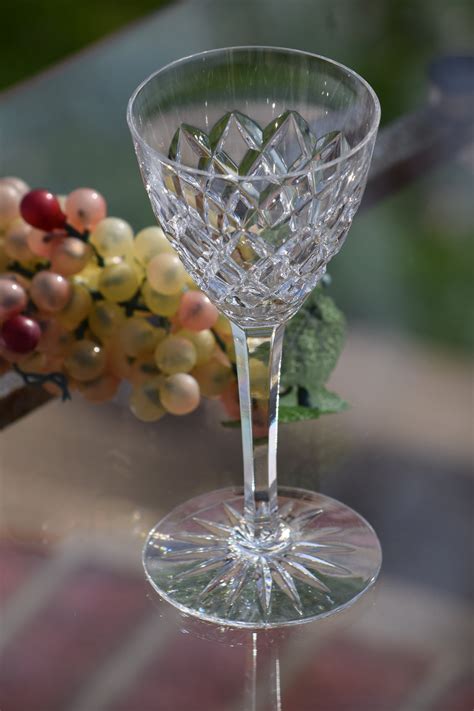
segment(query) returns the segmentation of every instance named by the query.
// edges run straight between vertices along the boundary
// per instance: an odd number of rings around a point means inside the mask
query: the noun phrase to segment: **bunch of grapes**
[[[148,227],[134,235],[131,225],[119,218],[107,216],[107,203],[98,192],[88,188],[77,189],[67,196],[57,196],[46,190],[32,190],[19,178],[2,178],[0,182],[0,373],[14,367],[21,375],[34,377],[53,394],[59,394],[61,378],[69,391],[78,391],[89,401],[97,403],[113,398],[122,380],[131,382],[130,409],[141,421],[158,421],[166,412],[184,416],[197,408],[201,397],[221,398],[229,414],[238,417],[237,391],[230,325],[203,293],[199,291],[185,271],[178,256],[158,226]]]

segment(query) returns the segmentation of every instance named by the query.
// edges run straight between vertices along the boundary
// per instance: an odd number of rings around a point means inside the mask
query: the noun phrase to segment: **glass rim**
[[[377,132],[380,120],[381,112],[380,102],[375,91],[367,81],[359,74],[345,65],[325,56],[301,50],[276,46],[256,45],[236,45],[197,52],[177,59],[168,63],[145,78],[136,88],[128,101],[126,116],[128,125],[133,138],[145,146],[163,163],[178,171],[184,172],[194,175],[204,176],[208,178],[216,176],[215,172],[191,167],[173,160],[152,146],[145,140],[136,126],[133,111],[135,101],[142,90],[157,76],[179,65],[205,56],[227,52],[234,50],[269,50],[275,52],[306,56],[323,61],[345,72],[358,82],[365,87],[374,104],[375,111],[368,130],[362,139],[345,154],[323,164],[315,168],[316,172],[343,162],[352,157],[368,143]],[[262,176],[248,175],[241,175],[229,171],[228,173],[219,173],[219,178],[224,179],[248,182],[262,180]],[[308,168],[284,173],[288,177],[295,177],[302,176],[308,173]]]

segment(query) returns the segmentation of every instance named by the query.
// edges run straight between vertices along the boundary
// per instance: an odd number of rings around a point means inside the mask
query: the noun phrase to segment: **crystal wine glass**
[[[299,51],[264,47],[237,47],[205,52],[175,62],[153,74],[135,90],[128,107],[128,121],[145,186],[158,221],[196,283],[231,322],[237,362],[243,451],[244,487],[228,488],[197,497],[177,507],[153,528],[145,544],[143,562],[148,579],[161,596],[185,613],[232,626],[258,628],[299,623],[327,615],[351,604],[374,582],[381,564],[380,544],[371,526],[350,508],[326,496],[295,488],[277,488],[277,433],[280,366],[285,323],[295,314],[324,274],[328,261],[339,251],[362,197],[380,118],[380,106],[374,91],[359,75],[332,60]]]

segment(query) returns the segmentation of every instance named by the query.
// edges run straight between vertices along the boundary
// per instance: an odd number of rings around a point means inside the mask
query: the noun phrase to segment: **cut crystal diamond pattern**
[[[282,321],[293,315],[324,273],[329,260],[339,251],[361,199],[367,175],[372,149],[372,143],[351,154],[351,147],[342,131],[334,131],[319,137],[297,111],[287,111],[262,128],[251,118],[237,111],[226,113],[207,133],[186,123],[179,126],[170,145],[169,157],[174,162],[157,164],[156,158],[141,145],[136,148],[149,195],[157,217],[193,278],[225,314],[243,325]]]

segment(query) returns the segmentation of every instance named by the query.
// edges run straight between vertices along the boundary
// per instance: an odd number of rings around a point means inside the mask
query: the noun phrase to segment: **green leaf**
[[[269,360],[270,354],[270,342],[264,342],[259,345],[252,354],[252,358],[256,358],[266,364]]]
[[[279,409],[279,423],[289,423],[307,420],[318,419],[322,412],[317,408],[309,408],[301,406],[281,406]]]
[[[349,404],[337,394],[324,388],[320,388],[317,392],[313,392],[311,396],[311,401],[312,408],[316,408],[319,409],[321,414],[331,414],[341,412],[349,409]]]
[[[240,428],[241,424],[240,419],[236,420],[227,420],[221,421],[222,426],[227,428],[230,429],[235,429]]]
[[[323,388],[336,364],[343,346],[345,338],[345,318],[330,296],[319,287],[313,291],[303,307],[288,323],[285,336],[281,380],[283,387],[292,386],[298,386],[306,388],[312,396]]]
[[[348,409],[348,403],[341,398],[336,394],[322,388],[316,393],[312,394],[312,407],[305,407],[298,405],[281,405],[279,409],[279,422],[285,423],[316,419],[325,414],[334,414]]]
[[[348,409],[349,404],[336,394],[321,387],[320,390],[312,394],[312,407],[306,407],[294,404],[280,404],[279,411],[279,422],[284,423],[288,423],[316,419],[322,415],[338,413]],[[240,428],[240,420],[222,421],[222,425],[227,428]]]

